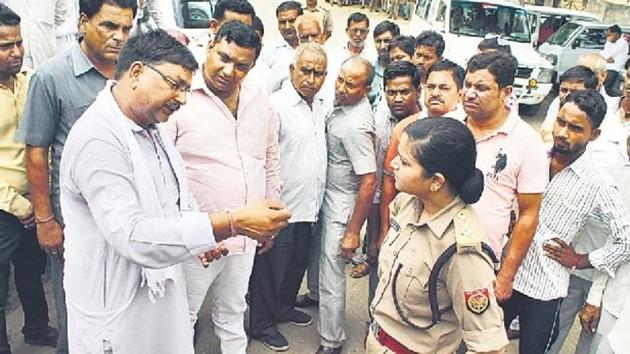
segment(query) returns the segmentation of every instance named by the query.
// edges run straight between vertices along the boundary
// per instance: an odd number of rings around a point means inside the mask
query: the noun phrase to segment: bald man
[[[327,122],[327,143],[328,155],[326,184],[320,222],[321,253],[319,267],[319,306],[321,343],[317,354],[339,354],[345,339],[344,327],[346,290],[345,259],[350,259],[360,244],[359,233],[371,207],[376,185],[376,167],[374,145],[375,132],[373,115],[367,97],[374,74],[372,66],[366,59],[356,56],[343,61],[335,82],[335,104]]]
[[[323,33],[321,24],[319,18],[312,14],[305,13],[305,14],[299,17],[296,22],[296,27],[298,39],[300,44],[310,43],[312,42],[320,44],[324,44],[326,38],[324,33]]]

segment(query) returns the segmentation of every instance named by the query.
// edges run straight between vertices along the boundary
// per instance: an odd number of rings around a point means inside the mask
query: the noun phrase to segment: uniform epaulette
[[[455,230],[455,234],[457,253],[482,253],[481,243],[482,241],[482,231],[474,212],[470,206],[467,206],[458,212],[453,220]]]

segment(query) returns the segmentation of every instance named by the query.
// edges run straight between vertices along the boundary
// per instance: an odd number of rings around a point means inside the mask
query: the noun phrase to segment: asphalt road
[[[348,277],[346,325],[347,342],[344,348],[344,353],[363,353],[364,324],[367,319],[367,278],[355,279]],[[7,311],[7,321],[13,353],[18,354],[50,354],[54,352],[51,348],[36,347],[24,344],[20,333],[23,317],[14,289],[12,287],[10,305]],[[288,324],[280,325],[280,331],[288,338],[291,348],[285,353],[314,353],[320,343],[315,321],[310,327],[298,327]],[[211,318],[211,299],[207,299],[200,314],[199,339],[196,349],[196,354],[220,354],[218,339],[214,336]],[[265,43],[280,39],[275,23],[275,6],[281,2],[277,0],[252,0],[266,27]],[[327,43],[327,48],[332,49],[342,45],[346,39],[344,31],[346,19],[351,12],[360,11],[360,6],[343,7],[335,7],[333,14],[335,29],[331,38]],[[537,129],[542,121],[548,104],[554,97],[548,97],[543,103],[537,114],[531,117],[522,117]],[[573,353],[577,341],[578,327],[576,324],[562,351],[563,354]],[[55,326],[54,302],[50,282],[46,281],[46,290],[50,310],[51,324]],[[273,353],[259,342],[253,340],[248,347],[248,353],[254,354]],[[382,13],[371,13],[369,17],[373,26],[386,18]],[[517,346],[517,341],[512,341],[507,352],[511,354],[518,353]],[[408,22],[399,19],[399,24],[403,33],[408,31]],[[317,320],[317,310],[307,311]],[[373,45],[370,36],[368,40],[368,45]]]

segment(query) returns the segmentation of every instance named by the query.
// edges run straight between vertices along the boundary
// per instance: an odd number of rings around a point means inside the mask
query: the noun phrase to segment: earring
[[[430,187],[430,191],[432,192],[436,192],[438,189],[439,188],[434,185],[431,185]]]

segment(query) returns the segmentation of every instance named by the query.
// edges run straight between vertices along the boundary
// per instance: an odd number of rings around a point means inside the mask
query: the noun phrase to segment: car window
[[[573,22],[569,22],[564,25],[547,40],[549,44],[561,46],[565,46],[577,31],[581,29],[581,26]]]
[[[428,15],[430,10],[431,0],[420,0],[417,5],[416,9],[416,13],[420,18],[424,19],[428,19]]]
[[[204,0],[189,0],[185,1],[182,1],[182,11],[184,19],[184,28],[208,28],[212,17],[212,13],[213,7],[210,1]]]
[[[576,39],[579,40],[579,47],[586,49],[603,49],[606,42],[606,34],[604,29],[597,29],[591,28],[583,31],[578,35]]]
[[[444,22],[446,14],[447,6],[444,0],[440,0],[437,11],[436,20],[436,22]]]

